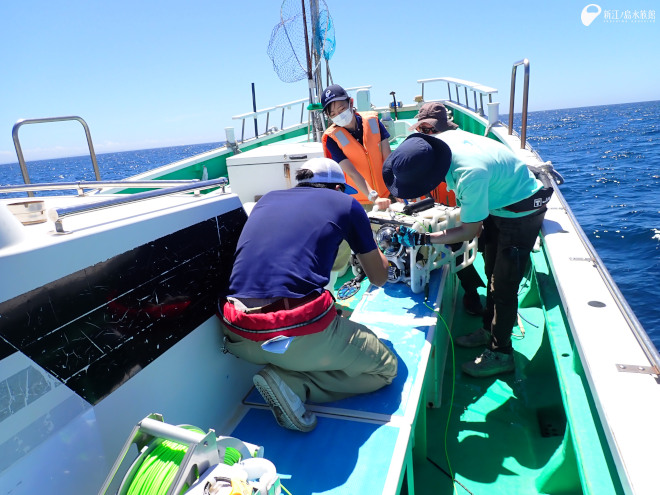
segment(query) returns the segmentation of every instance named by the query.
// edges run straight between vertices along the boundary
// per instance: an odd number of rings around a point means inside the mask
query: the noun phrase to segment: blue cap
[[[323,92],[321,96],[321,103],[325,112],[327,106],[331,103],[335,101],[344,100],[348,100],[349,97],[345,90],[339,85],[334,84],[327,87]]]
[[[385,185],[395,197],[407,199],[416,198],[428,194],[444,181],[450,165],[452,154],[448,145],[438,137],[416,133],[407,137],[388,157],[383,164],[382,173]]]

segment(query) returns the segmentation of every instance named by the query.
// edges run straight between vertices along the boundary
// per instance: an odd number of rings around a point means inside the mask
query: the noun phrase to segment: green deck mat
[[[481,348],[467,349],[455,347],[455,389],[447,438],[447,447],[451,469],[456,479],[455,492],[448,475],[450,471],[445,452],[445,432],[451,396],[452,370],[450,366],[446,366],[441,407],[427,410],[427,461],[415,463],[415,493],[433,495],[452,494],[538,494],[537,481],[562,443],[566,422],[552,361],[547,345],[543,346],[544,332],[544,318],[542,310],[537,307],[526,307],[521,303],[519,325],[514,328],[513,337],[517,372],[496,377],[478,379],[463,374],[460,368],[461,363],[472,359],[482,352]],[[460,304],[463,293],[460,285],[452,331],[454,338],[482,327],[481,318],[467,315]],[[529,281],[522,281],[520,299],[524,297],[529,287]],[[483,262],[480,254],[475,263],[483,278]],[[574,485],[575,473],[566,473],[572,479],[568,486]],[[485,288],[479,291],[485,304]],[[447,331],[440,322],[438,332]],[[451,364],[451,348],[446,361]],[[568,490],[561,493],[582,493]]]

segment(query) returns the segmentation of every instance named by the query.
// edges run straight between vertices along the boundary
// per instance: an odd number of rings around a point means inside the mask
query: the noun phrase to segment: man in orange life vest
[[[419,120],[410,129],[430,136],[449,130],[458,129],[457,125],[448,118],[446,107],[441,102],[427,102],[422,105],[415,117]],[[464,291],[463,304],[466,313],[476,316],[480,316],[484,313],[478,292],[478,287],[485,287],[483,281],[473,265],[470,265],[457,273],[459,280]],[[447,190],[447,184],[443,181],[430,194],[436,203],[440,203],[452,207],[457,205],[455,193]],[[450,245],[453,250],[460,248],[461,243]]]
[[[384,210],[390,205],[389,192],[382,179],[382,164],[391,152],[388,139],[390,135],[378,118],[377,113],[371,111],[358,113],[353,107],[353,101],[341,86],[334,84],[327,87],[321,95],[321,101],[324,111],[333,122],[323,135],[323,144],[325,155],[338,163],[346,175],[348,184],[356,188],[360,193],[354,197],[363,205],[376,204],[380,210]]]

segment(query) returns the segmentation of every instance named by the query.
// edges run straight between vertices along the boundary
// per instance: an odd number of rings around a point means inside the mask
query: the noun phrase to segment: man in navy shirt
[[[388,261],[376,246],[366,212],[356,200],[342,191],[356,193],[354,189],[346,185],[344,174],[337,163],[327,158],[315,158],[306,162],[296,176],[299,183],[295,188],[269,192],[261,198],[251,212],[238,241],[227,301],[222,309],[227,351],[237,356],[265,367],[254,376],[254,384],[271,408],[280,426],[299,431],[311,431],[316,425],[316,416],[305,408],[304,401],[325,402],[376,390],[390,383],[397,374],[397,357],[368,328],[338,315],[330,292],[324,290],[340,243],[345,239],[355,253],[371,283],[382,287],[387,280]]]

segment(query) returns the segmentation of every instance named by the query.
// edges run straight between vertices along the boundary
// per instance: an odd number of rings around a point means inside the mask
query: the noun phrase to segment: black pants
[[[544,206],[537,211],[525,217],[507,218],[490,215],[484,222],[484,233],[480,239],[483,243],[484,253],[485,271],[488,282],[486,306],[483,319],[484,329],[490,329],[492,334],[491,349],[499,352],[512,353],[511,334],[517,320],[519,286],[529,262],[529,256],[533,248],[544,218],[547,207]]]
[[[466,294],[474,294],[479,287],[485,287],[484,283],[474,266],[471,264],[456,273],[463,289]],[[456,251],[462,247],[463,243],[450,244],[451,251]],[[464,255],[459,255],[456,260],[457,264],[463,263]],[[481,252],[481,243],[478,248]]]

